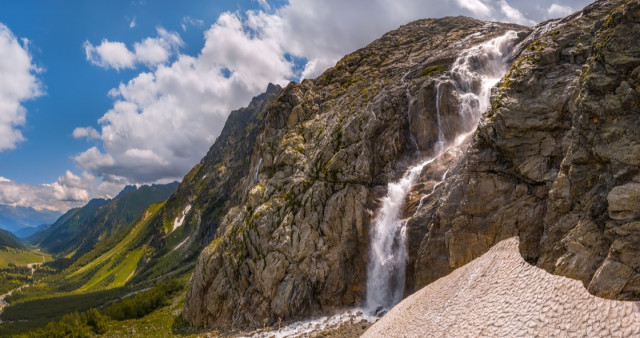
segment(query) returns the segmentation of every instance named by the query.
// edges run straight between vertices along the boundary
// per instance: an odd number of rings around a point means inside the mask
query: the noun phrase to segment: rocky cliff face
[[[339,307],[362,304],[365,288],[369,230],[387,183],[400,177],[407,167],[433,154],[441,133],[449,142],[461,127],[456,113],[461,102],[452,84],[439,86],[439,76],[450,71],[455,58],[465,49],[513,30],[517,32],[508,74],[492,92],[492,107],[486,112],[475,135],[426,166],[406,202],[402,216],[407,218],[409,261],[407,269],[407,293],[429,283],[481,255],[500,240],[519,234],[522,257],[548,271],[582,280],[593,294],[611,298],[640,298],[640,254],[640,131],[629,126],[639,126],[640,50],[634,39],[640,29],[638,1],[600,1],[565,19],[544,23],[532,29],[513,25],[488,23],[462,17],[418,21],[404,26],[345,58],[318,78],[287,86],[267,109],[251,152],[249,172],[237,187],[238,203],[223,217],[212,242],[200,255],[187,295],[183,316],[194,325],[214,327],[241,326],[259,322],[265,317],[301,317]]]
[[[514,29],[526,32],[524,27],[484,22],[462,17],[414,22],[388,34],[365,48],[347,56],[317,79],[288,85],[268,109],[251,156],[251,170],[245,183],[243,202],[224,217],[215,239],[201,254],[187,294],[184,316],[193,324],[210,326],[245,325],[276,315],[286,318],[299,317],[340,307],[359,304],[364,296],[367,260],[369,226],[387,182],[399,176],[407,165],[428,154],[437,140],[438,130],[434,128],[435,108],[429,97],[435,90],[435,79],[450,68],[460,51]],[[455,105],[453,98],[442,106]],[[420,94],[424,99],[411,99]]]
[[[567,18],[540,24],[519,47],[511,69],[496,89],[492,98],[492,108],[482,121],[470,147],[431,199],[432,203],[418,211],[408,222],[418,240],[412,241],[411,286],[421,287],[476,258],[500,240],[516,235],[520,236],[520,252],[527,261],[553,273],[581,280],[592,294],[607,298],[640,299],[640,230],[638,226],[640,166],[640,106],[640,47],[635,39],[640,31],[640,4],[636,1],[600,1]],[[422,197],[421,187],[417,185],[413,195]]]
[[[139,266],[134,281],[143,281],[168,273],[177,268],[184,268],[193,262],[196,256],[212,239],[222,219],[231,207],[240,203],[243,195],[243,187],[251,180],[248,176],[250,169],[249,157],[259,131],[259,127],[265,117],[265,110],[281,90],[280,86],[268,84],[266,92],[254,97],[248,106],[231,112],[220,135],[204,157],[184,178],[175,192],[151,220],[147,236],[154,249],[153,256],[145,257],[144,263]]]

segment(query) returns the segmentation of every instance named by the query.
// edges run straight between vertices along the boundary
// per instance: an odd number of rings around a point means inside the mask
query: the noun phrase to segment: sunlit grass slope
[[[143,243],[145,239],[144,233],[146,232],[149,222],[165,203],[151,205],[136,222],[132,226],[124,238],[116,243],[113,247],[82,266],[77,266],[77,270],[70,273],[67,277],[69,279],[85,279],[90,273],[91,277],[76,291],[81,292],[102,289],[107,289],[122,286],[133,276],[136,268],[140,260],[148,250],[148,246]],[[97,248],[93,250],[99,250],[103,248]]]

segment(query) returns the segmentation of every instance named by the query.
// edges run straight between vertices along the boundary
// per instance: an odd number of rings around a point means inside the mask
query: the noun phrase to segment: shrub
[[[163,306],[168,305],[172,295],[182,289],[182,284],[177,280],[170,281],[161,283],[147,291],[141,292],[131,297],[108,306],[103,311],[104,314],[116,320],[122,320],[140,318]]]
[[[82,313],[75,312],[64,316],[60,321],[51,322],[44,328],[38,329],[29,336],[38,337],[91,337],[95,334],[102,334],[106,332],[105,317],[100,312],[95,309],[91,309]]]

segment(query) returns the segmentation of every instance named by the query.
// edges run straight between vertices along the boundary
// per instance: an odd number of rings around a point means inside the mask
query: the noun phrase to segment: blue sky
[[[76,1],[66,2],[63,8],[60,1],[9,1],[0,3],[0,21],[9,27],[16,36],[29,38],[34,63],[44,70],[38,75],[47,94],[24,103],[28,111],[28,124],[20,130],[28,141],[21,143],[15,151],[0,152],[0,176],[28,184],[39,184],[55,181],[60,174],[71,168],[76,168],[71,155],[85,150],[87,144],[72,138],[72,132],[77,126],[92,125],[112,106],[112,101],[106,93],[121,81],[135,76],[139,70],[106,71],[87,62],[82,43],[87,40],[99,43],[103,38],[131,43],[155,34],[156,27],[161,26],[173,31],[178,31],[185,43],[182,53],[196,55],[204,43],[202,32],[208,27],[188,25],[186,32],[182,30],[183,18],[189,17],[213,23],[221,11],[245,10],[259,7],[255,1],[154,1],[150,4],[138,1],[123,0],[119,1]],[[135,27],[130,28],[130,24],[135,18]]]
[[[590,1],[564,0],[535,2],[518,0],[400,0],[391,2],[384,0],[333,0],[153,1],[149,0],[91,1],[41,1],[0,1],[0,43],[6,43],[5,56],[0,59],[0,106],[10,107],[0,113],[0,165],[0,204],[18,205],[63,210],[86,203],[90,198],[114,196],[125,184],[165,182],[181,178],[206,152],[220,131],[229,112],[246,104],[271,82],[284,85],[290,80],[315,77],[345,54],[365,45],[389,30],[418,18],[465,15],[487,20],[514,22],[529,25],[580,9]],[[20,81],[9,82],[16,76]]]

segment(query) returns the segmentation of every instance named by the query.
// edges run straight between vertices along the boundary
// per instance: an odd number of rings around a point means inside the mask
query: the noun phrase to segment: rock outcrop
[[[366,47],[347,56],[316,79],[288,85],[267,109],[251,149],[249,172],[236,186],[234,205],[222,219],[212,241],[201,254],[188,289],[183,315],[192,325],[214,327],[247,326],[261,321],[265,317],[296,318],[362,303],[365,288],[369,230],[387,183],[400,177],[407,167],[433,154],[441,133],[449,142],[462,127],[457,115],[460,100],[452,86],[438,85],[438,76],[450,70],[460,51],[515,29],[517,34],[509,72],[493,91],[491,104],[474,136],[425,167],[405,206],[410,261],[407,270],[407,294],[430,283],[480,256],[501,240],[520,235],[520,252],[525,260],[550,272],[583,281],[588,290],[597,296],[621,299],[640,299],[640,222],[638,205],[640,177],[640,48],[635,39],[640,32],[639,1],[599,1],[564,19],[546,22],[533,28],[484,22],[462,17],[415,21],[387,34]],[[436,122],[436,110],[441,113],[441,124]]]
[[[438,130],[434,128],[435,108],[429,96],[435,93],[435,79],[448,69],[462,50],[503,34],[508,30],[528,31],[522,26],[484,22],[458,17],[414,22],[388,34],[364,48],[344,58],[318,78],[288,85],[268,109],[251,157],[251,172],[245,186],[243,202],[229,211],[220,225],[215,239],[201,254],[187,294],[184,315],[192,324],[209,326],[246,325],[262,321],[264,317],[294,318],[359,304],[364,296],[367,260],[369,226],[387,182],[398,177],[407,165],[425,155],[437,140]],[[442,111],[453,110],[457,103],[451,87],[443,90]],[[456,123],[453,114],[444,114],[452,129]]]
[[[439,190],[432,203],[416,213],[408,223],[421,242],[412,247],[412,287],[419,288],[476,258],[500,240],[519,234],[521,254],[527,261],[553,273],[581,280],[592,294],[607,298],[640,299],[640,231],[639,225],[640,139],[640,46],[636,42],[640,29],[640,3],[636,1],[599,1],[570,17],[540,24],[519,47],[521,51],[507,74],[493,94],[491,110],[487,112],[470,147]],[[415,197],[426,194],[416,187]]]

